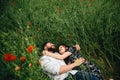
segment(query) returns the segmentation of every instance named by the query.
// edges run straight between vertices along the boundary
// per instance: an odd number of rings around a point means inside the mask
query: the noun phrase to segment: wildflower
[[[25,56],[21,56],[23,57],[20,57],[20,61],[23,61],[21,62],[25,61],[26,57]]]
[[[83,2],[83,0],[80,0],[80,2]]]
[[[27,23],[28,26],[31,26],[32,24],[29,20]]]
[[[90,62],[88,61],[90,60],[85,60],[86,63]]]
[[[7,62],[16,60],[17,57],[14,55],[9,53],[5,53],[4,56],[4,60],[7,61]]]
[[[26,41],[28,41],[28,38],[25,38]]]
[[[32,64],[30,62],[29,67],[32,67]]]
[[[70,39],[73,37],[69,34],[68,36],[67,34],[67,38]]]
[[[35,80],[32,78],[28,79],[31,80]]]
[[[34,48],[34,46],[30,45],[31,46],[28,46],[27,50],[30,54],[33,50]]]
[[[40,32],[40,28],[39,29],[38,27],[37,32]]]
[[[39,59],[38,61],[38,65],[42,64],[41,63]]]
[[[22,68],[20,66],[16,66],[15,69],[15,71],[18,71]]]
[[[92,4],[90,2],[87,6],[88,9]]]
[[[91,2],[93,2],[93,0],[88,0]]]
[[[21,33],[21,31],[22,30],[18,29],[18,33]]]
[[[12,4],[11,2],[12,6],[16,6],[16,2],[12,2]]]
[[[61,7],[60,9],[59,7],[57,10],[58,13],[61,13],[62,11]]]
[[[35,39],[38,39],[38,36],[34,36]]]
[[[57,37],[57,40],[60,41],[63,39],[61,37]]]

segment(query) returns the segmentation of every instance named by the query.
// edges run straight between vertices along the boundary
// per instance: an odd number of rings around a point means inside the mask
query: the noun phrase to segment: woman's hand
[[[81,58],[75,60],[74,62],[76,66],[78,66],[82,64],[85,60],[85,59],[81,57]]]
[[[81,49],[79,45],[80,44],[77,44],[73,47],[75,47],[77,51]]]

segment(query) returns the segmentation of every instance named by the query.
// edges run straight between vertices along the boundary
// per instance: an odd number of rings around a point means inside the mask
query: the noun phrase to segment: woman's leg
[[[78,72],[73,76],[75,76],[75,80],[100,80],[98,78],[90,73],[86,72],[78,71],[80,72]]]
[[[82,73],[81,72],[77,72],[75,75],[69,74],[69,76],[63,80],[83,80],[82,75]]]

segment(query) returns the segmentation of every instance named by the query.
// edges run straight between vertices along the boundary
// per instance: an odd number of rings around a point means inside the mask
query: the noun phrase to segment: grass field
[[[0,0],[0,57],[1,55],[0,62],[0,80],[50,80],[42,71],[40,66],[38,60],[41,55],[42,46],[44,42],[50,41],[56,44],[56,48],[60,43],[65,43],[71,46],[77,43],[81,45],[81,52],[80,50],[81,55],[90,60],[94,62],[100,67],[105,78],[105,80],[110,80],[108,79],[113,78],[115,80],[119,80],[120,78],[120,69],[119,71],[120,63],[120,4],[119,0],[65,0]],[[12,56],[12,61],[6,61],[5,58],[5,54],[6,54],[11,52]],[[23,58],[20,57],[25,57]]]

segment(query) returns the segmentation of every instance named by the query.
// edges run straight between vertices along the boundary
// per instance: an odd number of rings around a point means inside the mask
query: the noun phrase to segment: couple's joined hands
[[[74,61],[75,66],[78,66],[82,64],[83,62],[84,64],[85,59],[81,57],[77,59]]]

